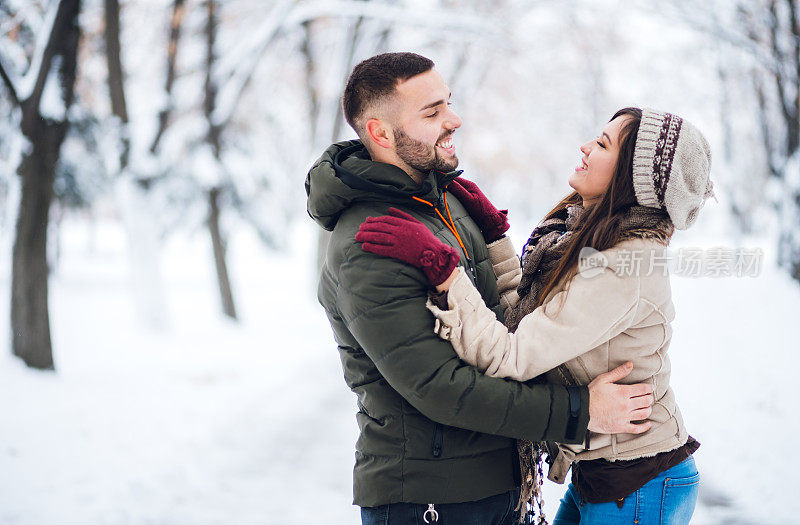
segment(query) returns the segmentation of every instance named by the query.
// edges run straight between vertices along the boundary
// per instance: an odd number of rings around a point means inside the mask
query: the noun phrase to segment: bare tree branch
[[[165,90],[167,102],[165,106],[159,113],[159,126],[150,148],[150,152],[154,154],[157,152],[161,139],[168,126],[172,110],[172,90],[176,76],[176,69],[177,53],[183,19],[185,11],[185,0],[174,0],[172,15],[170,21],[170,33],[167,54],[167,74]]]
[[[770,175],[779,178],[782,173],[775,158],[771,134],[771,128],[769,122],[769,110],[764,92],[762,80],[759,71],[753,69],[752,76],[752,80],[759,110],[758,115],[762,138],[769,168]]]
[[[778,93],[779,104],[784,118],[787,122],[791,119],[791,110],[786,99],[784,72],[783,71],[784,56],[779,44],[779,38],[778,34],[780,25],[776,7],[776,2],[773,0],[769,2],[769,19],[768,23],[770,40],[770,47],[773,55],[778,65],[773,74],[775,82],[775,87]]]
[[[486,18],[477,14],[461,13],[444,9],[410,9],[406,7],[379,3],[347,0],[333,1],[316,0],[298,5],[286,22],[288,26],[296,26],[307,20],[319,18],[348,18],[361,17],[378,20],[388,20],[400,25],[407,24],[419,27],[431,27],[441,30],[453,30],[479,33],[484,36],[496,37],[502,35],[502,29],[489,23]]]
[[[236,62],[232,60],[224,62],[218,61],[212,73],[217,86],[221,86],[219,90],[222,95],[212,116],[212,122],[220,126],[225,126],[231,119],[236,107],[241,99],[241,94],[250,82],[257,66],[264,52],[280,33],[286,24],[286,17],[291,12],[292,4],[288,1],[276,6],[267,18],[267,22],[257,31],[257,36],[246,51],[240,50],[229,54]]]
[[[119,157],[119,173],[124,172],[128,166],[130,149],[130,140],[127,127],[129,121],[124,86],[124,74],[122,66],[120,38],[120,9],[118,0],[105,0],[105,16],[106,21],[104,34],[106,49],[106,56],[108,72],[108,86],[112,109],[112,113],[121,121],[121,145]]]
[[[793,48],[793,62],[792,66],[794,77],[794,82],[795,94],[793,106],[793,118],[790,122],[790,132],[788,145],[791,152],[793,152],[800,148],[800,21],[796,4],[796,0],[787,0],[789,12],[789,20],[790,32],[792,36]]]
[[[364,22],[364,17],[358,17],[355,24],[350,29],[350,33],[347,45],[347,56],[343,73],[345,77],[354,66],[353,62],[355,56],[355,52],[361,33],[361,27]],[[344,121],[344,116],[341,104],[337,104],[333,127],[331,131],[331,142],[336,142],[339,138]]]
[[[304,36],[300,48],[305,60],[306,85],[309,99],[309,119],[311,130],[312,144],[316,140],[317,134],[317,125],[318,115],[320,108],[319,96],[315,81],[316,71],[316,61],[313,59],[311,42],[313,37],[312,25],[313,21],[306,21],[302,25]]]
[[[119,118],[124,123],[128,123],[128,116],[124,90],[124,78],[121,60],[120,31],[120,12],[118,0],[105,0],[106,21],[104,34],[106,49],[106,54],[109,79],[108,83],[113,114]]]
[[[773,72],[779,66],[758,33],[747,32],[743,33],[718,18],[714,5],[710,6],[706,11],[702,11],[703,3],[693,2],[675,2],[673,3],[659,3],[659,13],[663,15],[681,22],[689,28],[701,34],[712,36],[716,41],[725,43],[735,48],[745,52],[766,68]],[[753,14],[747,9],[745,12],[740,12],[740,19],[744,27],[748,24],[752,28],[752,21],[748,21],[744,18]],[[742,8],[740,3],[737,7]]]
[[[17,94],[17,90],[15,86],[6,69],[3,58],[3,54],[0,52],[0,75],[10,94],[12,100],[17,107],[21,106],[20,105],[20,101]]]
[[[232,58],[224,61],[220,60],[214,71],[214,77],[218,80],[221,96],[213,117],[213,123],[223,126],[231,119],[242,92],[247,86],[264,51],[283,30],[300,26],[319,18],[365,18],[434,27],[438,29],[460,30],[480,33],[483,37],[501,35],[500,29],[490,25],[485,18],[469,14],[455,14],[451,11],[439,10],[412,10],[405,7],[361,1],[316,1],[300,4],[285,2],[277,5],[271,12],[263,26],[256,32],[257,36],[249,45],[249,49],[239,49],[228,54]]]
[[[37,108],[42,95],[47,77],[50,70],[50,63],[55,53],[56,42],[60,36],[60,30],[64,24],[61,20],[67,13],[67,0],[57,0],[52,3],[39,32],[33,58],[28,71],[20,83],[17,93],[21,101]]]

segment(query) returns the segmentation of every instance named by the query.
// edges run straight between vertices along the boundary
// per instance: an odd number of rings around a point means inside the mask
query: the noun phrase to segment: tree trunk
[[[31,367],[42,369],[54,369],[48,306],[47,234],[50,208],[54,191],[55,171],[61,147],[69,125],[67,111],[73,100],[77,61],[77,51],[80,34],[78,23],[80,0],[61,0],[57,5],[57,13],[37,73],[37,81],[29,97],[19,102],[22,115],[21,130],[31,144],[31,151],[23,157],[17,172],[21,179],[20,203],[16,224],[16,234],[12,251],[11,323],[13,353]],[[44,119],[39,110],[41,98],[53,63],[58,65],[59,87],[64,109],[63,120]],[[52,60],[58,55],[59,61]]]
[[[214,113],[216,106],[218,89],[213,77],[213,70],[216,59],[214,48],[216,39],[217,23],[216,4],[215,0],[207,0],[206,49],[206,65],[204,109],[208,127],[205,140],[210,146],[218,167],[222,165],[220,163],[222,148],[221,140],[222,128],[214,119]],[[237,319],[227,266],[225,258],[225,248],[219,224],[220,210],[219,206],[220,188],[218,184],[209,190],[208,194],[209,208],[208,226],[211,237],[215,264],[223,309],[224,314],[233,319]]]
[[[155,330],[163,330],[167,325],[167,311],[159,260],[159,246],[156,224],[156,214],[147,198],[147,186],[132,179],[134,174],[129,173],[130,137],[120,39],[120,10],[118,0],[105,0],[105,11],[106,15],[105,36],[109,94],[113,113],[119,120],[119,157],[117,193],[127,237],[127,245],[131,263],[131,279],[135,306],[139,320],[145,327]]]
[[[785,0],[788,9],[787,26],[790,34],[791,52],[787,58],[787,73],[790,90],[793,94],[785,103],[784,113],[787,130],[787,155],[789,159],[796,158],[783,169],[800,170],[800,162],[796,159],[798,150],[800,146],[800,18],[795,0]],[[786,262],[790,276],[800,283],[800,234],[798,234],[798,221],[800,221],[800,184],[792,173],[784,173],[784,180],[789,182],[783,190],[789,193],[782,211],[788,216],[783,219],[782,243],[787,245],[778,251],[783,252],[787,258]]]
[[[128,122],[128,117],[124,86],[124,75],[121,61],[120,30],[120,17],[118,0],[105,0],[105,9],[106,17],[105,34],[106,54],[108,70],[108,83],[112,112],[125,126]],[[123,150],[121,156],[121,172],[125,168],[127,161],[127,152],[129,145],[129,138],[123,132]]]
[[[170,33],[167,54],[167,73],[165,91],[167,98],[167,103],[159,113],[159,126],[150,148],[152,155],[157,153],[160,141],[169,124],[173,104],[172,99],[172,90],[176,76],[176,63],[178,46],[180,39],[182,23],[185,12],[185,0],[174,0],[172,15],[170,21]]]
[[[42,369],[54,369],[48,306],[48,271],[46,251],[49,209],[53,198],[53,184],[55,176],[55,166],[66,129],[66,123],[46,123],[41,119],[31,142],[33,147],[29,155],[23,157],[18,173],[22,179],[21,198],[16,225],[16,236],[13,248],[11,317],[13,353],[20,358],[30,367]]]
[[[208,225],[212,243],[215,265],[219,287],[220,295],[224,314],[233,319],[237,319],[225,256],[225,248],[220,231],[219,220],[219,196],[220,192],[218,188],[212,188],[208,193],[209,208],[210,212],[208,220]]]
[[[120,176],[116,182],[116,193],[126,234],[128,256],[130,263],[130,281],[132,285],[132,294],[137,318],[143,327],[155,331],[162,331],[169,328],[170,322],[160,259],[160,246],[156,219],[158,212],[149,198],[148,190],[138,181],[129,176]]]

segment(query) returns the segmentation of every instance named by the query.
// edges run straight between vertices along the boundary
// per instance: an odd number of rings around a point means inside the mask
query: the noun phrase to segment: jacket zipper
[[[473,283],[477,284],[477,273],[472,259],[467,252],[465,246],[461,245],[462,251],[465,257],[466,263],[466,268],[469,272],[472,278]],[[446,206],[442,208],[443,200],[441,194],[437,197],[435,209],[439,210],[440,214],[443,210],[449,218],[450,216],[449,210]],[[451,226],[457,236],[458,236],[455,222],[453,221]]]
[[[438,522],[438,511],[435,510],[435,504],[429,503],[427,509],[423,515],[423,519],[426,524]]]
[[[432,446],[432,452],[433,456],[437,458],[441,456],[442,450],[443,431],[441,423],[435,423],[434,428],[434,434]]]
[[[415,196],[411,196],[413,200],[423,203],[431,207],[436,215],[443,221],[446,226],[456,238],[457,242],[460,246],[466,262],[465,266],[471,277],[472,282],[477,285],[477,274],[474,263],[470,257],[457,229],[454,222],[450,216],[449,210],[445,199],[444,210],[448,217],[450,217],[450,221],[447,219],[440,208],[442,204],[442,196],[438,195],[435,204]]]

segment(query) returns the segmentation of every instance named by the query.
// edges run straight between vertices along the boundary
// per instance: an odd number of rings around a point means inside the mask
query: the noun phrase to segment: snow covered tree
[[[21,132],[30,145],[22,155],[17,171],[21,181],[20,202],[17,215],[13,249],[11,315],[12,349],[28,366],[43,369],[54,369],[48,305],[47,233],[56,169],[62,144],[70,124],[68,111],[73,101],[79,36],[78,16],[81,4],[80,0],[52,0],[40,20],[30,20],[30,33],[35,36],[34,46],[26,46],[5,36],[0,57],[0,72],[6,93],[16,108]]]
[[[745,231],[752,230],[758,210],[768,205],[775,211],[778,227],[779,262],[791,270],[792,262],[785,257],[791,250],[791,226],[787,229],[786,216],[792,214],[792,187],[789,161],[797,150],[799,117],[797,104],[798,88],[798,64],[792,60],[798,37],[790,28],[797,25],[794,2],[771,1],[765,2],[738,2],[712,13],[707,35],[718,41],[719,75],[724,96],[726,107],[721,113],[726,132],[726,156],[733,157],[738,165],[734,173],[738,175],[736,184],[731,187],[731,205],[735,216],[740,219]],[[734,108],[741,102],[750,109],[751,120],[744,127]],[[760,163],[755,170],[746,170],[747,157]],[[795,18],[794,22],[780,18]]]
[[[800,9],[796,0],[769,0],[759,5],[752,2],[739,4],[737,11],[747,30],[747,36],[766,54],[761,71],[754,76],[754,87],[759,103],[759,112],[764,144],[772,176],[776,179],[779,188],[776,200],[779,222],[779,261],[796,281],[800,281],[800,174],[797,159],[800,148],[800,17],[798,13]]]
[[[723,121],[725,149],[724,156],[735,168],[730,176],[735,179],[727,188],[732,213],[743,230],[751,230],[760,211],[768,204],[774,211],[777,227],[779,262],[795,280],[800,280],[800,189],[797,158],[800,144],[800,7],[796,0],[710,0],[701,3],[684,1],[673,3],[667,12],[704,36],[717,50],[718,69],[721,86],[721,117]],[[755,158],[761,166],[752,166]]]
[[[113,139],[107,144],[111,155],[107,157],[106,168],[116,181],[117,194],[128,240],[128,250],[130,258],[134,301],[139,318],[145,326],[154,329],[163,329],[167,323],[166,303],[159,261],[160,250],[157,223],[149,193],[151,179],[149,173],[138,173],[143,165],[150,164],[149,159],[156,154],[159,140],[167,126],[169,119],[168,105],[162,109],[158,114],[159,126],[152,144],[146,149],[144,144],[132,144],[132,125],[128,110],[125,75],[122,58],[120,6],[118,0],[104,0],[103,37],[105,52],[110,110],[108,130]],[[169,44],[166,51],[168,68],[166,93],[168,97],[174,77],[174,64],[184,0],[175,0],[172,12]]]

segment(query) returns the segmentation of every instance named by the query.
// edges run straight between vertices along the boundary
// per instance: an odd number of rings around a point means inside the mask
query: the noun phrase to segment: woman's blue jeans
[[[577,525],[598,524],[609,525],[626,524],[657,525],[679,525],[688,524],[694,511],[698,495],[699,485],[699,475],[693,458],[689,457],[678,465],[661,473],[638,490],[625,498],[623,506],[619,508],[615,502],[595,504],[585,502],[579,495],[574,486],[570,484],[562,500],[552,525]]]

